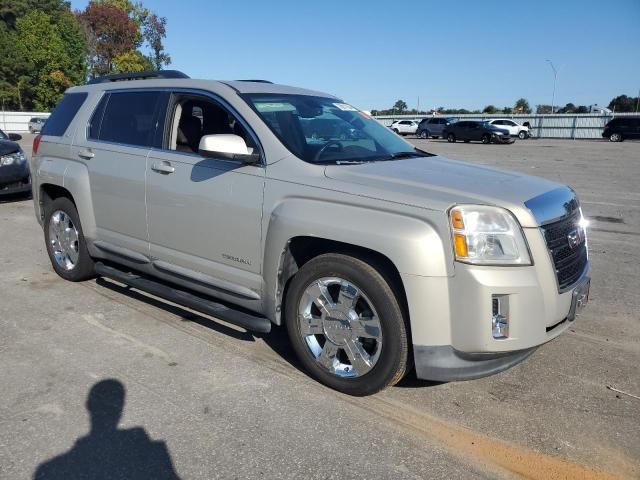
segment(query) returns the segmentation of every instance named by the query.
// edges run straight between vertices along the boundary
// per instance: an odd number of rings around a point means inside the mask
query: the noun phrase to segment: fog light
[[[508,296],[504,295],[492,295],[492,335],[494,339],[503,339],[508,338],[509,332],[508,303]]]

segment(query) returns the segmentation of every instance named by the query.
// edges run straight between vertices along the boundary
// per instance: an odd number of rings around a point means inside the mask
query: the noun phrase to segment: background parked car
[[[619,117],[613,119],[607,123],[602,134],[602,136],[613,142],[619,142],[628,139],[640,139],[640,117]]]
[[[510,119],[492,119],[487,122],[498,127],[498,128],[508,130],[511,136],[516,136],[521,139],[525,139],[530,136],[529,129],[527,126],[518,123]]]
[[[477,121],[459,121],[446,126],[445,127],[443,134],[448,141],[452,143],[462,139],[464,142],[475,141],[480,141],[485,144],[492,143],[515,143],[515,137],[511,136],[508,130],[497,127],[487,122]]]
[[[34,117],[29,120],[28,128],[30,133],[38,133],[42,131],[42,127],[43,127],[46,121],[46,117]]]
[[[390,128],[396,133],[400,135],[404,135],[415,134],[418,128],[418,123],[413,120],[401,120],[399,121],[394,121],[389,128]]]
[[[441,137],[445,127],[455,120],[449,118],[435,117],[427,118],[420,121],[416,134],[422,138],[431,138],[429,137],[437,138]]]
[[[31,182],[30,173],[26,157],[20,146],[16,141],[21,139],[21,136],[17,134],[6,134],[0,129],[0,195],[6,194],[23,193],[31,192]]]

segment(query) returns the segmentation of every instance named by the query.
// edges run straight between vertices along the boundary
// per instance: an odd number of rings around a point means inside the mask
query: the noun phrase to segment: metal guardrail
[[[521,115],[479,114],[456,114],[448,115],[444,114],[439,116],[458,120],[465,119],[475,120],[504,119],[511,119],[519,123],[529,122],[534,136],[540,138],[594,139],[601,138],[604,127],[613,117],[630,116],[640,116],[640,113],[618,113],[614,114],[525,114]],[[395,120],[409,119],[416,120],[433,117],[429,115],[388,115],[373,117],[388,127]]]
[[[51,114],[48,112],[6,112],[0,111],[0,129],[6,132],[13,132],[15,133],[28,132],[28,125],[31,118],[36,117],[43,117],[48,118]]]

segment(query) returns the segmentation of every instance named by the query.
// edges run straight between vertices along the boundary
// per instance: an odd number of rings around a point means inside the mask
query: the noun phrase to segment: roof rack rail
[[[257,79],[243,79],[239,80],[235,80],[237,81],[246,82],[265,83],[269,84],[273,84],[273,82],[267,80]]]
[[[160,70],[158,71],[147,71],[127,73],[115,74],[98,77],[91,79],[87,84],[95,84],[131,80],[154,79],[168,79],[191,78],[183,72],[176,70]]]

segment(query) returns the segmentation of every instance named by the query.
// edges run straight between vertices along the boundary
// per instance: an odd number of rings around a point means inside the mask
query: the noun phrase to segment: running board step
[[[271,329],[271,322],[267,318],[233,309],[227,306],[201,297],[133,273],[123,271],[106,265],[98,261],[95,265],[95,269],[98,274],[125,284],[133,288],[141,290],[175,303],[212,316],[254,332],[269,333]]]

